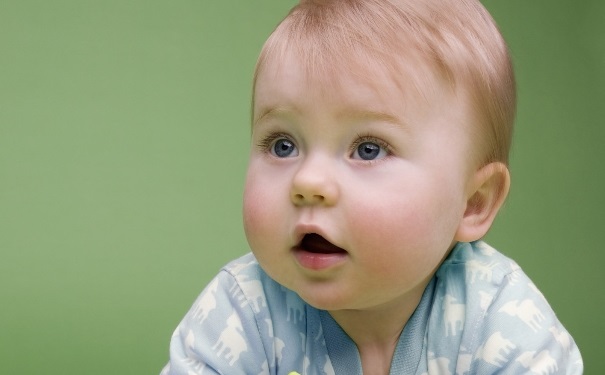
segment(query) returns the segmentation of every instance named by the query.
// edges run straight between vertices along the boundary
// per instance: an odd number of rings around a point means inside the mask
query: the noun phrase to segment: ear
[[[477,170],[470,180],[467,198],[467,203],[465,211],[456,233],[455,240],[462,242],[469,242],[477,240],[483,237],[492,225],[496,215],[503,204],[509,191],[510,183],[510,175],[507,166],[500,162],[493,162]]]

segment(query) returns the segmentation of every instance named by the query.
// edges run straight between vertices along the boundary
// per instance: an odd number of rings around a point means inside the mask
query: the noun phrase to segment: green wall
[[[5,374],[155,374],[164,366],[170,334],[204,285],[224,263],[247,250],[240,217],[243,176],[246,165],[251,74],[261,43],[294,1],[278,0],[230,1],[86,0],[4,0],[0,4],[0,367]],[[519,104],[516,139],[512,156],[513,191],[489,238],[491,243],[517,260],[541,288],[582,349],[588,373],[605,373],[605,365],[598,358],[605,329],[603,293],[605,256],[598,241],[603,223],[605,168],[604,92],[605,82],[605,3],[596,0],[576,2],[557,0],[491,0],[484,3],[494,14],[511,46],[518,76]]]

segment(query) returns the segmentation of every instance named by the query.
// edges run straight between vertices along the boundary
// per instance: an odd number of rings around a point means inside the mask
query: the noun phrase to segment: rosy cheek
[[[275,197],[275,193],[269,189],[264,185],[254,181],[248,181],[245,187],[243,203],[243,221],[245,233],[249,243],[253,250],[264,249],[271,244],[270,239],[275,238],[274,234],[278,229],[280,205]]]
[[[258,232],[262,227],[261,223],[265,220],[262,219],[263,215],[262,206],[263,208],[262,198],[252,189],[247,186],[244,193],[243,208],[243,219],[244,229],[249,241],[253,238],[258,235]]]
[[[376,267],[390,267],[397,257],[415,258],[423,240],[427,235],[427,229],[422,216],[418,214],[416,205],[412,202],[399,201],[387,198],[388,204],[376,202],[372,205],[364,207],[357,206],[358,210],[348,215],[350,232],[354,238],[353,243],[359,244],[361,249],[370,249],[363,252],[369,256],[369,261],[376,264]]]

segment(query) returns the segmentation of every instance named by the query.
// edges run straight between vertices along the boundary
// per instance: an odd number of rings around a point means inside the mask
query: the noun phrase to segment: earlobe
[[[470,182],[466,208],[457,230],[455,239],[460,242],[468,242],[477,240],[483,237],[492,225],[496,215],[503,204],[509,191],[510,183],[510,175],[507,166],[500,162],[493,162],[483,167],[476,171]]]

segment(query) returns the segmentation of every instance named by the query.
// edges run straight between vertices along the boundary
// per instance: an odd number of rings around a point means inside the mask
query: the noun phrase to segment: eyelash
[[[350,150],[350,154],[353,154],[362,143],[368,142],[375,143],[386,151],[386,156],[389,156],[393,154],[392,148],[386,141],[371,135],[367,134],[365,135],[358,135],[356,141],[352,145]]]
[[[281,139],[281,138],[289,140],[291,142],[295,143],[290,136],[286,133],[279,132],[275,132],[268,135],[262,139],[258,142],[257,147],[263,151],[268,152],[271,148],[276,140]]]
[[[352,145],[351,145],[349,154],[352,155],[362,143],[368,142],[375,143],[386,151],[387,157],[393,154],[391,146],[385,141],[372,135],[367,134],[365,135],[358,135]],[[257,145],[258,148],[266,152],[270,151],[271,147],[273,147],[275,140],[283,138],[288,140],[291,142],[295,143],[290,135],[286,133],[280,132],[276,132],[268,135],[259,141]]]

